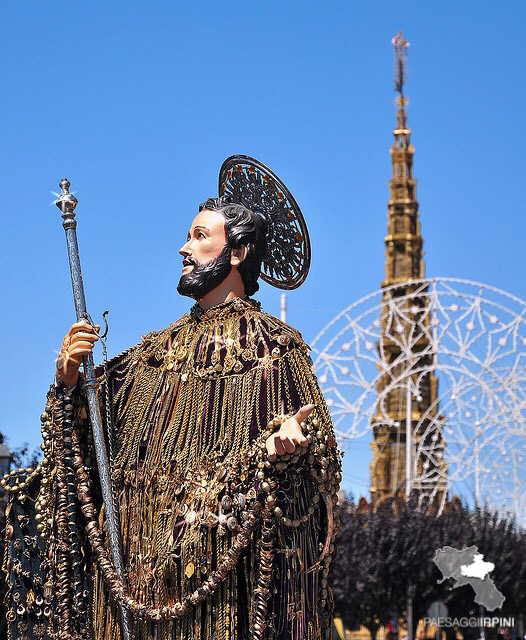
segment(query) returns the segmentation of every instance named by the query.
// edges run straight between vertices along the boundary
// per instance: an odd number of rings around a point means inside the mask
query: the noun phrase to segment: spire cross
[[[404,38],[403,34],[400,30],[397,35],[392,38],[392,42],[395,51],[394,72],[394,77],[395,89],[400,95],[400,103],[402,107],[405,103],[403,96],[403,86],[404,82],[407,78],[407,50],[410,43]]]

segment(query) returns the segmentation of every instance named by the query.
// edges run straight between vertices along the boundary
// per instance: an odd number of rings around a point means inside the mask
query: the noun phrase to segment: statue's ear
[[[231,265],[237,267],[246,257],[247,253],[247,249],[245,245],[240,246],[242,247],[231,249],[231,256],[230,261]]]

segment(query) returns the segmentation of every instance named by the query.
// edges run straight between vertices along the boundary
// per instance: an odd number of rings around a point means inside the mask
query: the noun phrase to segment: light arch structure
[[[526,525],[526,505],[521,496],[526,488],[526,368],[526,303],[518,297],[486,284],[456,278],[429,278],[394,284],[367,295],[337,314],[317,335],[312,344],[315,370],[331,411],[336,431],[349,463],[353,455],[352,443],[372,441],[375,427],[383,425],[405,437],[404,427],[410,428],[405,480],[408,491],[417,490],[422,500],[438,501],[439,512],[448,497],[455,493],[478,504],[486,503],[514,515]],[[439,381],[433,402],[422,405],[423,385],[429,384],[430,373]],[[406,409],[399,415],[388,406],[396,394],[400,395],[400,406]],[[397,354],[393,361],[393,343]]]

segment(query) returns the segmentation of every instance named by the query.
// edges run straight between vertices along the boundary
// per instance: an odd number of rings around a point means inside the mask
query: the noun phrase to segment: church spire
[[[408,495],[410,490],[419,489],[420,479],[414,477],[415,465],[421,473],[424,460],[413,461],[416,440],[423,442],[430,418],[437,413],[438,380],[432,370],[422,375],[411,374],[412,384],[392,385],[393,379],[403,376],[403,371],[407,364],[404,360],[401,343],[409,344],[413,338],[410,320],[401,326],[406,335],[392,340],[392,293],[385,291],[381,320],[384,332],[381,340],[384,360],[391,369],[377,381],[377,389],[383,410],[372,418],[374,439],[371,444],[373,459],[371,466],[371,498],[375,504],[387,497]],[[395,87],[397,94],[397,120],[394,132],[394,142],[390,150],[392,161],[392,177],[389,183],[390,189],[386,243],[384,288],[397,283],[395,296],[401,301],[396,308],[409,320],[414,316],[413,306],[420,310],[426,306],[425,296],[419,299],[410,297],[415,289],[414,281],[425,277],[418,205],[416,198],[416,181],[413,177],[413,159],[414,149],[411,143],[406,110],[408,102],[404,94],[407,70],[407,51],[409,44],[400,31],[392,40],[395,52]],[[418,351],[427,352],[429,333],[425,332],[419,340],[414,352],[416,368],[429,369],[429,355],[418,355]],[[418,395],[406,394],[409,388],[418,388]],[[390,420],[384,420],[385,412]]]
[[[408,281],[424,277],[423,248],[423,240],[420,234],[418,203],[416,199],[416,181],[413,177],[413,160],[414,150],[410,138],[411,132],[407,124],[407,111],[408,101],[404,94],[404,85],[407,79],[407,51],[409,44],[400,31],[392,40],[395,53],[394,76],[395,89],[397,93],[397,120],[394,132],[394,142],[390,150],[392,161],[392,178],[390,182],[390,198],[388,206],[388,227],[385,239],[386,246],[385,279],[381,286]]]

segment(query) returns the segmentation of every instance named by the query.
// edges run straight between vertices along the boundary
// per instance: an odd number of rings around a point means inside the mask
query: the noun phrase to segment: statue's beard
[[[178,293],[198,300],[222,283],[229,274],[231,270],[231,249],[227,243],[218,257],[205,264],[199,263],[193,259],[189,258],[195,265],[190,273],[182,275],[177,288]]]

